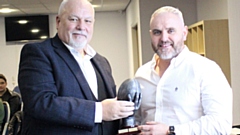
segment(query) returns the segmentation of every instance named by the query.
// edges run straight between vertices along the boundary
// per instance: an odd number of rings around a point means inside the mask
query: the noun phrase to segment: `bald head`
[[[93,7],[91,3],[87,0],[63,0],[60,6],[58,11],[58,15],[60,15],[64,13],[67,9],[68,8],[72,6],[73,5],[85,6],[89,6],[92,10],[93,14],[95,12]]]
[[[183,16],[181,11],[179,9],[169,6],[165,6],[163,7],[162,7],[158,9],[153,13],[151,17],[150,24],[151,24],[154,18],[159,15],[163,13],[170,13],[174,14],[179,17],[180,20],[183,27],[185,25],[184,22]]]

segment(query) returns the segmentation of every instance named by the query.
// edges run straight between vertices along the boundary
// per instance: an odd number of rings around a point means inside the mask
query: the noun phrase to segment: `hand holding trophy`
[[[140,86],[137,80],[135,79],[128,79],[124,81],[119,88],[117,96],[117,100],[119,100],[130,101],[134,103],[134,112],[139,109],[139,108],[141,104],[141,100],[142,96]],[[136,125],[135,124],[134,114],[132,115],[122,119],[122,120],[121,124],[120,129],[118,132],[119,134],[117,135],[134,135],[138,133],[140,133],[139,132]]]

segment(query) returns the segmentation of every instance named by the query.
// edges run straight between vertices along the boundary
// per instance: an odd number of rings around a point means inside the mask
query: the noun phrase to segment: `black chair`
[[[2,135],[8,135],[8,126],[10,118],[10,107],[8,103],[9,102],[3,101],[4,108],[5,116],[3,120],[3,124]]]
[[[16,112],[10,120],[8,127],[8,135],[20,135],[21,133],[22,124],[23,116],[23,111],[20,111]]]

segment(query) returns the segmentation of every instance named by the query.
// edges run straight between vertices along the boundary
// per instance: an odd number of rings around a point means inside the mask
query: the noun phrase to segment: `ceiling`
[[[18,10],[11,13],[6,14],[0,13],[0,16],[14,16],[40,14],[55,14],[58,12],[58,8],[62,0],[0,0],[0,9],[5,8],[17,9]],[[96,12],[107,11],[124,11],[131,1],[132,0],[89,0],[95,7],[95,5],[99,7],[94,8]]]

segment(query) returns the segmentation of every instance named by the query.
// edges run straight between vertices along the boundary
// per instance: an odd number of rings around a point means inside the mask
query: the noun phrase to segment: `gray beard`
[[[154,46],[152,43],[152,47],[155,53],[157,53],[157,54],[161,59],[166,60],[171,59],[175,57],[182,51],[183,47],[180,46],[174,47],[174,51],[173,51],[169,53],[160,52],[159,49],[159,47],[154,47]]]
[[[73,47],[73,48],[77,50],[82,49],[87,45],[87,40],[83,41],[85,42],[77,43],[72,40],[70,40],[69,45]]]
[[[161,53],[158,51],[156,52],[159,57],[164,60],[166,60],[174,58],[176,56],[177,56],[178,53],[176,51],[169,53],[171,54],[166,54],[166,55]]]

